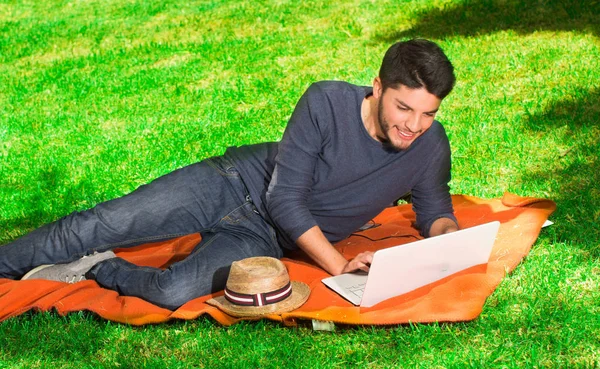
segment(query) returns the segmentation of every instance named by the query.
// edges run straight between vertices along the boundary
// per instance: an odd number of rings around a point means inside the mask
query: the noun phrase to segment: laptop
[[[370,307],[387,299],[404,294],[468,268],[488,262],[500,224],[497,220],[489,223],[405,244],[376,251],[368,274],[363,272],[349,273],[323,279],[323,283],[349,301],[362,307]]]

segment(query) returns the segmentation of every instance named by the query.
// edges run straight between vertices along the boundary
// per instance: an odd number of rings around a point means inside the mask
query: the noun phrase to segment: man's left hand
[[[446,218],[440,218],[435,220],[431,226],[429,233],[429,237],[437,236],[443,234],[458,231],[458,227],[456,223],[452,219]]]

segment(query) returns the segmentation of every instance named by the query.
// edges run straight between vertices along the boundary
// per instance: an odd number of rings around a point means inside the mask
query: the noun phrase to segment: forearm
[[[438,219],[433,222],[430,228],[429,233],[429,237],[437,236],[442,234],[454,232],[458,230],[457,224],[451,219],[443,217]]]
[[[314,226],[300,236],[296,242],[297,245],[322,268],[329,273],[333,275],[340,275],[348,262],[333,246],[326,238],[318,226]]]

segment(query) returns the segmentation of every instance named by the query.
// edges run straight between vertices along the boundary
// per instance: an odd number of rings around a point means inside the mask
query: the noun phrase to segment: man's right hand
[[[302,234],[296,242],[299,247],[304,251],[320,266],[333,276],[358,270],[368,271],[373,257],[373,252],[362,252],[350,261],[346,260],[342,254],[333,247],[323,234],[317,225]]]
[[[374,253],[370,251],[366,251],[359,254],[354,258],[348,262],[342,270],[341,273],[348,273],[353,272],[359,270],[361,270],[368,273],[371,262],[372,262]]]

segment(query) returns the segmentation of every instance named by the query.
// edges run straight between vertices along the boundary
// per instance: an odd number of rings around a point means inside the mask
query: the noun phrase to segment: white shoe
[[[107,251],[105,252],[97,253],[97,252],[91,255],[84,256],[80,259],[66,264],[55,264],[41,265],[33,269],[22,277],[21,280],[34,279],[42,279],[73,283],[86,280],[85,275],[93,266],[102,261],[116,257],[113,251]]]

